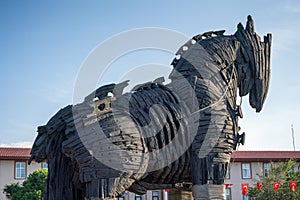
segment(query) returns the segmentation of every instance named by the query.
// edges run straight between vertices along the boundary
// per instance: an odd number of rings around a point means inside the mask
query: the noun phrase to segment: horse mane
[[[225,32],[225,30],[220,30],[218,31],[211,31],[205,32],[201,34],[198,34],[192,37],[192,39],[188,40],[186,43],[181,46],[175,54],[176,56],[171,63],[172,64],[174,68],[176,66],[179,60],[187,51],[191,46],[196,44],[203,40],[214,37],[224,36],[223,35]]]

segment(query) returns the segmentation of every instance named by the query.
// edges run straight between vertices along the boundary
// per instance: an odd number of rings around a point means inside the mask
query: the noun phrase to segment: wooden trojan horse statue
[[[252,19],[249,15],[245,29],[240,23],[234,35],[224,35],[224,31],[214,31],[195,36],[180,48],[172,64],[174,68],[170,75],[171,83],[163,84],[162,78],[134,87],[131,92],[123,93],[123,89],[129,83],[112,84],[100,87],[79,104],[65,107],[52,117],[47,124],[38,128],[38,135],[33,145],[30,159],[39,162],[47,160],[49,165],[49,172],[47,182],[46,200],[68,199],[72,200],[89,199],[108,199],[122,195],[127,190],[143,195],[147,190],[176,188],[177,190],[192,191],[194,199],[198,200],[207,199],[225,199],[225,191],[224,182],[231,154],[238,143],[243,143],[243,135],[239,134],[238,118],[242,117],[241,106],[236,104],[237,95],[241,96],[249,95],[249,103],[257,112],[261,111],[269,88],[271,35],[265,36],[263,42],[254,30],[254,24]],[[114,96],[107,96],[110,92]]]

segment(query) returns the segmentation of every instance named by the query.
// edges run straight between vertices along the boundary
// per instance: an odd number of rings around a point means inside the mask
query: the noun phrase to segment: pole
[[[163,200],[168,200],[168,190],[163,190]]]
[[[296,147],[295,149],[295,142],[294,131],[293,124],[291,124],[292,138],[293,144],[293,148],[295,152]]]

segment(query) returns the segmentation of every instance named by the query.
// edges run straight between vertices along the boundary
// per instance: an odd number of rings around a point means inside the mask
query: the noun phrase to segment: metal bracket
[[[244,145],[245,141],[245,132],[244,132],[241,134],[238,133],[236,137],[236,143],[238,143]]]

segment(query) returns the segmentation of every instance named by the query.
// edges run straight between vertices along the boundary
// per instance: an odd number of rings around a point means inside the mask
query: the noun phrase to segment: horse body
[[[88,96],[83,103],[65,108],[60,111],[44,126],[39,128],[39,134],[32,148],[31,158],[39,162],[45,159],[49,161],[49,170],[46,199],[80,199],[84,197],[88,199],[97,198],[102,199],[121,195],[126,189],[139,194],[145,193],[147,189],[178,188],[185,190],[192,190],[195,199],[224,199],[224,183],[231,154],[240,140],[238,122],[238,118],[242,116],[240,108],[236,103],[238,87],[240,96],[246,96],[249,92],[250,105],[260,112],[268,91],[271,35],[266,36],[264,42],[260,42],[260,38],[255,34],[252,18],[248,17],[246,29],[239,24],[237,33],[231,36],[223,36],[223,31],[211,32],[196,36],[179,49],[177,56],[172,63],[174,68],[170,75],[171,83],[164,85],[161,79],[137,86],[129,93],[121,94],[126,83],[108,85],[100,88],[90,96],[99,98],[95,103]],[[112,92],[115,97],[108,97],[107,92]]]

